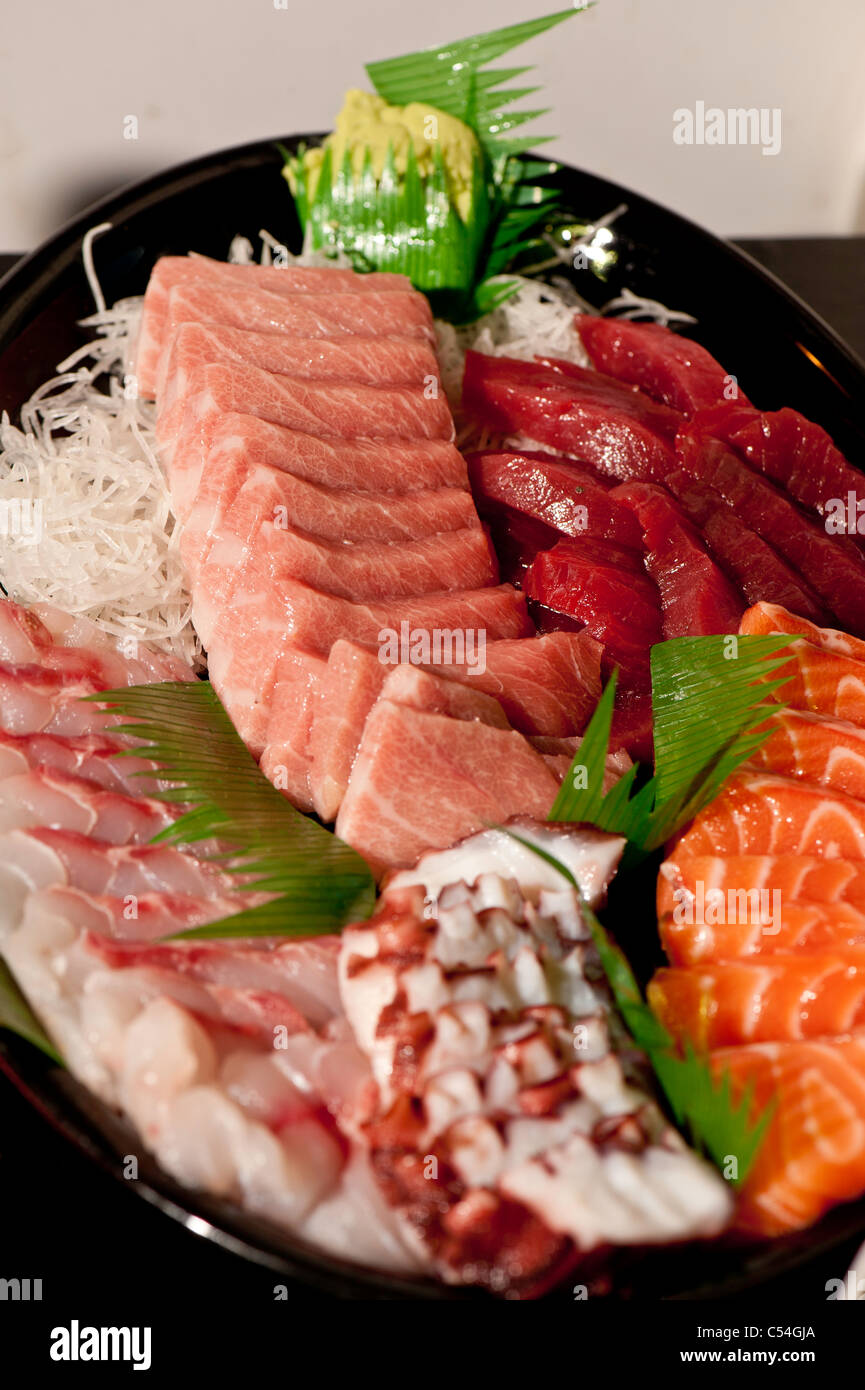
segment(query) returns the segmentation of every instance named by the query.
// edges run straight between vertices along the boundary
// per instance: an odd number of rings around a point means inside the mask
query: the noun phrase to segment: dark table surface
[[[122,1286],[124,1303],[151,1302],[155,1289],[168,1305],[192,1293],[253,1301],[263,1308],[273,1301],[274,1275],[213,1246],[139,1199],[129,1185],[103,1175],[50,1129],[4,1078],[0,1076],[0,1277],[44,1278],[46,1299],[59,1290],[67,1305],[74,1292],[92,1312]],[[740,245],[784,281],[817,312],[865,359],[865,238],[743,240]],[[747,1294],[749,1302],[783,1299],[824,1301],[826,1280],[843,1276],[856,1249],[852,1247]],[[0,275],[10,268],[17,257],[0,255]],[[315,1296],[298,1287],[291,1292],[292,1301]]]

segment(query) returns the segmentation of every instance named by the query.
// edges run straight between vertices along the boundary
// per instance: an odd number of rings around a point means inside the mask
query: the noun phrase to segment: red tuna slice
[[[372,385],[400,385],[420,387],[439,380],[439,367],[433,346],[423,338],[346,335],[334,338],[290,338],[274,333],[259,333],[217,324],[180,323],[163,353],[157,390],[158,407],[161,414],[187,395],[191,375],[198,367],[218,363],[242,362],[269,371],[308,379],[338,381]]]
[[[231,608],[220,612],[208,651],[209,676],[241,735],[257,756],[263,751],[276,667],[282,652],[293,646],[326,656],[335,641],[344,637],[378,651],[387,630],[399,634],[403,622],[407,630],[434,634],[458,629],[485,632],[487,641],[530,634],[532,630],[523,599],[508,584],[471,591],[445,592],[387,602],[360,603],[320,593],[302,583],[285,580],[278,591],[269,585],[261,590],[243,588],[235,594]]]
[[[851,465],[822,428],[793,409],[784,408],[776,412],[739,412],[730,408],[720,408],[700,415],[695,422],[706,432],[729,443],[751,466],[776,482],[802,504],[828,519],[835,518],[830,535],[847,535],[847,505],[849,492],[854,495],[854,530],[849,531],[859,545],[865,544],[865,519],[859,529],[857,523],[865,509],[865,481],[860,470]],[[856,510],[857,499],[864,499],[861,511]]]
[[[649,684],[649,650],[654,643],[662,639],[660,603],[656,586],[650,577],[637,569],[619,567],[615,557],[604,564],[597,548],[586,546],[583,541],[564,540],[551,550],[538,555],[525,577],[524,588],[526,595],[553,610],[569,615],[584,624],[590,634],[604,645],[607,673],[613,664],[621,667],[621,685],[636,689],[647,689]]]
[[[410,708],[381,698],[368,718],[336,824],[336,832],[365,856],[376,869],[410,867],[427,850],[446,848],[468,835],[518,814],[547,818],[559,786],[543,759],[520,733]]]
[[[193,620],[206,647],[221,609],[227,606],[238,588],[246,593],[278,590],[285,581],[299,581],[323,593],[357,601],[399,599],[440,592],[447,587],[457,590],[474,589],[497,582],[497,570],[487,536],[481,528],[444,533],[398,544],[385,542],[342,544],[320,540],[267,520],[259,520],[250,533],[245,526],[238,536],[227,523],[223,536],[212,544],[193,596]]]
[[[865,560],[844,537],[830,537],[821,526],[804,516],[789,499],[770,483],[755,473],[720,441],[706,436],[692,421],[680,432],[676,446],[681,466],[690,474],[719,493],[757,533],[783,555],[825,603],[841,625],[859,636],[865,635]]]
[[[665,490],[652,484],[630,483],[615,489],[611,495],[630,506],[642,525],[646,550],[646,569],[656,583],[661,597],[663,637],[667,639],[738,631],[739,622],[746,605],[738,592],[710,557],[700,537]]]
[[[288,649],[280,659],[276,668],[274,689],[266,735],[266,744],[261,759],[261,769],[278,790],[283,791],[296,807],[304,811],[313,810],[313,798],[310,785],[311,755],[310,739],[314,719],[326,673],[327,663],[323,657],[297,649]]]
[[[673,465],[672,441],[682,417],[636,390],[597,372],[550,360],[527,362],[467,352],[463,388],[463,409],[469,418],[502,434],[521,434],[578,458],[607,475],[624,481],[634,478],[661,480]]]
[[[228,264],[201,257],[161,257],[148,280],[136,353],[136,371],[139,393],[150,398],[155,392],[157,368],[167,325],[169,296],[172,289],[181,284],[200,283],[225,290],[259,288],[278,294],[312,292],[338,288],[342,292],[381,292],[393,289],[410,290],[410,283],[405,277],[386,273],[358,274],[354,271],[327,267],[267,267]]]
[[[721,365],[702,346],[661,325],[579,314],[575,318],[577,331],[596,369],[622,382],[638,387],[653,399],[689,416],[698,410],[729,399],[731,389],[737,392],[736,398],[740,404],[749,405],[747,400]]]
[[[666,484],[690,519],[701,531],[715,557],[731,579],[739,586],[751,604],[764,598],[814,621],[823,621],[828,615],[817,597],[791,566],[784,561],[771,546],[741,520],[719,495],[683,470],[678,470],[667,476]]]
[[[283,519],[289,527],[325,540],[349,542],[372,541],[383,542],[410,541],[440,533],[481,527],[471,495],[459,488],[444,488],[412,493],[368,492],[328,488],[261,464],[250,464],[242,441],[229,432],[226,443],[213,447],[205,462],[195,502],[181,533],[181,552],[190,575],[195,578],[214,538],[221,534],[231,514],[242,487],[253,489],[262,500],[262,514]]]
[[[652,701],[649,693],[617,692],[616,701],[613,713],[610,743],[611,750],[625,749],[633,760],[651,765],[654,758]]]
[[[482,516],[494,518],[502,505],[542,522],[563,534],[578,536],[587,533],[596,539],[607,539],[639,551],[643,548],[641,530],[629,511],[611,500],[607,484],[599,482],[591,472],[568,460],[549,455],[489,450],[468,455],[466,459],[473,493]]]

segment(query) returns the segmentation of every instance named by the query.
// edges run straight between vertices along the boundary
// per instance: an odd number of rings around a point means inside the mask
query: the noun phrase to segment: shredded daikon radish
[[[163,652],[200,664],[200,648],[190,622],[190,606],[178,544],[179,534],[163,473],[156,458],[153,406],[137,399],[134,380],[129,376],[130,350],[137,333],[141,299],[129,299],[99,310],[84,322],[97,336],[70,355],[20,409],[20,429],[4,414],[0,423],[0,583],[11,597],[20,603],[49,602],[71,614],[83,615],[117,639],[138,639]],[[92,266],[90,245],[95,229],[83,248],[85,264],[98,304],[102,297]]]

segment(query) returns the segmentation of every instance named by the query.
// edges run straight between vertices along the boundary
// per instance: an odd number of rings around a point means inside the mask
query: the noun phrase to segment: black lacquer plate
[[[592,221],[625,203],[605,250],[616,254],[603,279],[592,268],[571,272],[582,298],[598,308],[625,288],[691,314],[698,321],[687,329],[736,375],[747,395],[762,409],[791,405],[826,428],[854,464],[865,464],[865,366],[809,308],[746,255],[672,212],[599,177],[566,167],[558,180],[576,219]],[[223,260],[235,234],[255,240],[261,228],[298,250],[299,229],[275,140],[230,149],[174,168],[102,201],[29,256],[0,282],[0,407],[14,418],[19,405],[83,339],[77,321],[94,310],[81,261],[81,237],[98,222],[112,224],[93,246],[96,268],[108,302],[144,291],[151,268],[161,255],[197,251]],[[449,1289],[430,1280],[390,1277],[321,1254],[231,1205],[179,1186],[146,1155],[132,1129],[27,1043],[0,1032],[0,1068],[56,1129],[116,1178],[122,1174],[121,1155],[139,1154],[137,1192],[204,1237],[331,1296],[352,1299],[483,1299],[477,1292]],[[591,1291],[628,1299],[711,1298],[740,1295],[865,1236],[865,1203],[836,1208],[817,1228],[758,1247],[729,1242],[629,1252],[589,1266],[550,1298],[574,1298],[570,1282],[587,1282]],[[653,966],[656,944],[651,882],[614,885],[608,920],[644,975]],[[289,149],[321,138],[310,135],[281,139]]]

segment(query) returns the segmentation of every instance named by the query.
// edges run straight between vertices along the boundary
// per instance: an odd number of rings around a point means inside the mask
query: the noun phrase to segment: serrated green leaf
[[[0,957],[0,1027],[13,1032],[38,1048],[59,1065],[63,1065],[62,1059],[28,1003],[6,963]]]
[[[132,752],[155,763],[163,780],[171,784],[171,791],[163,794],[189,808],[154,838],[156,842],[186,847],[213,839],[226,842],[219,863],[238,877],[238,890],[278,895],[273,901],[195,930],[195,936],[312,935],[337,931],[349,921],[364,919],[373,910],[375,883],[366,861],[345,843],[299,811],[268,781],[249,754],[208,681],[194,681],[136,686],[85,697],[124,716],[118,729],[143,741]]]

